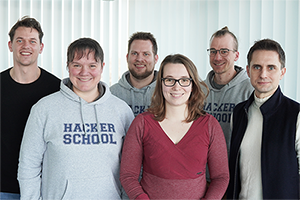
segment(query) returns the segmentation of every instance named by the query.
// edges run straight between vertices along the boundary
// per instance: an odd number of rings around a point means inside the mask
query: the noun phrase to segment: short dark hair
[[[209,93],[205,94],[201,88],[201,85],[205,87],[208,92],[208,87],[200,78],[197,71],[197,68],[191,60],[185,56],[180,54],[176,54],[172,55],[168,55],[161,63],[160,68],[158,72],[156,86],[152,98],[151,104],[148,110],[150,113],[154,114],[155,120],[162,121],[165,117],[166,112],[165,107],[165,99],[163,95],[162,88],[162,82],[163,74],[165,66],[169,63],[178,64],[183,64],[189,74],[190,78],[192,78],[192,92],[189,99],[187,104],[188,106],[188,115],[185,121],[190,122],[196,119],[201,116],[205,115],[207,113],[203,110],[204,106],[204,102],[208,94]]]
[[[92,52],[94,52],[95,59],[98,63],[100,61],[102,66],[104,59],[104,55],[103,50],[97,41],[93,39],[89,38],[80,38],[71,43],[68,48],[67,53],[67,65],[74,60],[75,54],[76,54],[78,59],[80,59],[83,57],[87,56]],[[87,52],[86,54],[86,50],[89,50],[88,54]]]
[[[153,48],[152,46],[153,54],[156,55],[157,55],[158,49],[157,43],[155,38],[154,37],[151,33],[143,32],[137,32],[133,34],[132,35],[129,40],[128,43],[128,54],[130,50],[130,47],[133,41],[136,40],[150,40],[150,43],[151,41]]]
[[[285,67],[285,53],[280,44],[277,42],[273,40],[269,39],[261,39],[263,40],[256,41],[252,47],[250,49],[247,55],[247,59],[248,65],[250,68],[250,63],[252,59],[252,54],[253,56],[254,51],[258,50],[262,50],[273,51],[277,52],[279,56],[279,60],[281,64],[281,69]]]
[[[237,38],[231,31],[230,32],[227,26],[226,26],[221,29],[217,31],[212,35],[210,39],[210,43],[212,42],[213,38],[217,37],[221,37],[227,34],[230,34],[234,39],[234,48],[235,48],[234,50],[238,51],[238,44],[239,46]]]
[[[40,24],[36,19],[28,17],[29,16],[25,16],[20,19],[22,20],[18,20],[11,29],[9,33],[10,41],[13,42],[14,37],[16,29],[20,27],[25,27],[32,28],[37,30],[39,34],[39,39],[41,44],[42,43],[42,39],[44,34],[43,32]]]

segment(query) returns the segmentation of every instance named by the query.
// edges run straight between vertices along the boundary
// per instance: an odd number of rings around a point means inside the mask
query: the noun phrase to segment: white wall
[[[67,77],[66,64],[66,51],[69,44],[80,37],[91,37],[97,40],[104,50],[104,59],[106,63],[102,78],[106,82],[111,85],[117,82],[122,73],[127,70],[126,57],[128,40],[131,34],[137,31],[147,31],[153,33],[157,40],[159,61],[155,68],[158,69],[161,62],[166,55],[176,53],[181,53],[187,56],[196,64],[201,78],[204,79],[210,68],[206,50],[209,46],[210,36],[219,29],[226,26],[238,37],[239,43],[240,58],[236,64],[246,67],[246,54],[255,41],[264,38],[269,38],[279,41],[286,53],[286,64],[287,72],[281,83],[282,90],[288,96],[300,102],[300,17],[299,13],[300,7],[300,0],[0,0],[0,10],[2,29],[0,33],[1,57],[3,61],[0,67],[0,72],[12,65],[12,55],[9,51],[7,46],[9,30],[18,19],[25,15],[36,18],[41,24],[45,35],[43,39],[45,46],[44,50],[39,59],[39,65],[61,78]]]

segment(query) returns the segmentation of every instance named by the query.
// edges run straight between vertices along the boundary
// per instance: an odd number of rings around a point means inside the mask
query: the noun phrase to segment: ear
[[[159,56],[157,55],[154,56],[155,60],[155,65],[157,63]]]
[[[285,67],[281,69],[280,81],[282,78],[283,78],[286,72],[286,68]]]
[[[12,46],[12,42],[10,41],[9,40],[8,45],[10,52],[13,52]]]
[[[68,62],[66,62],[67,66],[66,65],[66,69],[69,73],[69,69]]]
[[[128,63],[128,52],[126,55],[126,60]]]
[[[39,54],[41,54],[43,50],[44,46],[43,42],[42,44],[41,42]]]
[[[237,61],[239,58],[239,52],[237,50],[235,53],[235,57],[234,61]]]
[[[249,79],[250,77],[250,69],[248,65],[247,64],[246,68]]]

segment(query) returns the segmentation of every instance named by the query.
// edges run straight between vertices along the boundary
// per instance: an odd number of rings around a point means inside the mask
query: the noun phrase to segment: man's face
[[[9,48],[11,52],[13,52],[14,65],[23,66],[37,66],[38,55],[43,52],[43,47],[44,47],[43,43],[40,43],[39,34],[37,30],[32,28],[24,27],[20,27],[16,29],[14,37],[12,43],[10,40],[8,43]]]
[[[234,70],[234,62],[238,60],[239,56],[239,52],[237,52],[229,51],[228,55],[224,57],[221,56],[219,50],[215,56],[210,56],[210,64],[216,74],[222,74],[228,72],[228,70]],[[211,42],[210,48],[212,49],[212,48],[217,50],[224,49],[235,50],[234,47],[234,38],[229,34],[225,34],[224,36],[218,37],[214,37],[212,41]]]
[[[83,97],[92,96],[96,98],[98,94],[98,84],[101,78],[101,75],[103,70],[104,62],[102,67],[100,60],[99,62],[96,61],[94,56],[94,52],[90,52],[88,55],[89,50],[87,50],[85,56],[79,59],[78,58],[77,53],[75,53],[74,59],[73,61],[69,63],[68,67],[69,71],[69,78],[73,85],[73,91],[79,96],[83,98]]]
[[[150,40],[134,40],[131,44],[129,52],[126,57],[127,57],[128,68],[132,76],[136,79],[141,80],[148,77],[149,76],[153,73],[155,65],[158,59],[158,56],[153,54],[153,50],[152,48],[153,46]]]
[[[278,53],[274,51],[262,50],[257,50],[253,52],[252,57],[250,64],[250,66],[247,66],[247,71],[248,75],[250,78],[251,83],[255,89],[255,94],[258,98],[262,98],[267,97],[273,94],[276,90],[278,88],[279,82],[283,77],[286,71],[286,68],[281,69],[281,64],[280,62]]]

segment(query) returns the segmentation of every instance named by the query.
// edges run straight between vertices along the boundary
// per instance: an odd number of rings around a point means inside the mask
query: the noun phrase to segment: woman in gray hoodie
[[[123,196],[119,179],[120,154],[124,136],[134,117],[130,107],[124,102],[111,94],[108,85],[100,81],[104,65],[103,60],[103,50],[95,40],[88,38],[82,38],[73,42],[68,49],[68,58],[67,65],[70,76],[62,81],[60,91],[44,98],[34,105],[27,122],[21,146],[19,162],[18,177],[21,193],[21,199],[119,199]]]

